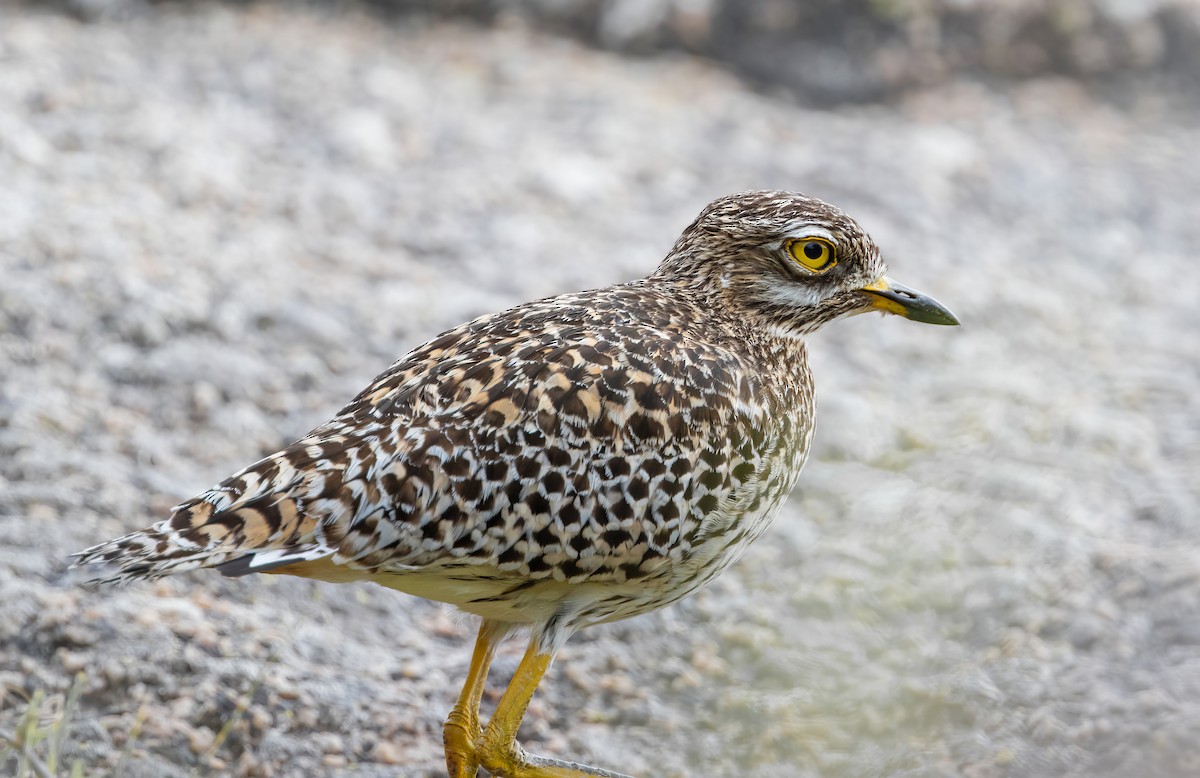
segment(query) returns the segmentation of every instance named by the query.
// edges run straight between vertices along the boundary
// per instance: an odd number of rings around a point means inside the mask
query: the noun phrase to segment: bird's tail
[[[149,527],[97,545],[72,555],[72,568],[86,568],[84,582],[92,585],[121,584],[141,579],[152,580],[174,573],[211,566],[230,576],[261,572],[291,563],[319,558],[332,552],[320,541],[317,523],[304,509],[301,498],[295,495],[297,481],[286,459],[277,455],[258,462],[205,493],[174,508],[170,517]]]

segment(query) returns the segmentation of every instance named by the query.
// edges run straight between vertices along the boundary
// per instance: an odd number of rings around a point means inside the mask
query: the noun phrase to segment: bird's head
[[[960,323],[950,311],[935,300],[889,279],[877,245],[854,220],[835,207],[805,195],[776,191],[758,191],[725,196],[709,204],[680,237],[658,272],[731,301],[740,309],[767,317],[772,326],[797,334],[809,333],[836,317],[878,310],[925,323],[952,325]]]

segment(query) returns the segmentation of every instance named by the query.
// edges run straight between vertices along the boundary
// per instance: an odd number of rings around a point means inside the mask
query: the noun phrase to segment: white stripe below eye
[[[767,291],[768,300],[791,307],[808,307],[817,305],[827,296],[822,289],[801,285],[796,282],[771,286]]]

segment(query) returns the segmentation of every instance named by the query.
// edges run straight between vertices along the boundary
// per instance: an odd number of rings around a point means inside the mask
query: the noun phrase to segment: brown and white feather
[[[717,200],[686,230],[655,274],[627,284],[536,301],[469,322],[438,336],[397,361],[331,419],[296,442],[177,507],[164,522],[81,552],[76,564],[106,563],[112,571],[100,581],[119,582],[210,566],[232,576],[255,572],[285,573],[329,580],[371,580],[508,623],[540,625],[556,620],[564,630],[643,613],[684,597],[719,573],[762,533],[794,484],[808,452],[815,414],[804,335],[863,304],[845,291],[883,275],[876,247],[852,220],[822,202],[789,193],[755,192]],[[783,239],[816,228],[835,238],[844,258],[829,277],[807,278],[778,256]]]

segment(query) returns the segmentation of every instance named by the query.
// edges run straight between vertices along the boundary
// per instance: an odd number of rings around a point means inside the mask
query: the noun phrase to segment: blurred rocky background
[[[420,17],[470,21],[487,25],[519,24],[564,35],[613,52],[650,56],[669,51],[710,58],[761,87],[774,87],[806,98],[836,103],[874,100],[965,76],[997,80],[1063,75],[1106,91],[1144,88],[1146,82],[1194,90],[1200,87],[1200,7],[1192,0],[809,0],[363,0],[393,19]],[[61,7],[85,19],[126,16],[145,11],[150,0],[58,0]],[[353,7],[346,3],[314,2],[313,6]]]
[[[576,635],[537,695],[521,735],[529,748],[648,776],[1192,776],[1200,770],[1200,329],[1198,111],[1200,8],[1186,0],[811,2],[772,0],[382,0],[372,3],[153,3],[140,0],[64,0],[0,5],[0,736],[22,736],[46,771],[94,776],[442,776],[440,727],[467,669],[472,625],[435,605],[378,588],[198,573],[117,591],[85,592],[65,573],[67,553],[159,519],[173,505],[308,431],[401,353],[456,322],[528,299],[645,275],[707,200],[730,191],[780,186],[823,197],[858,217],[884,247],[894,276],[947,302],[965,322],[956,332],[871,316],[838,323],[813,339],[820,408],[815,455],[776,527],[733,569],[694,599],[660,613]],[[0,775],[32,770],[12,746],[0,751]],[[499,657],[493,691],[520,656],[516,642]]]

